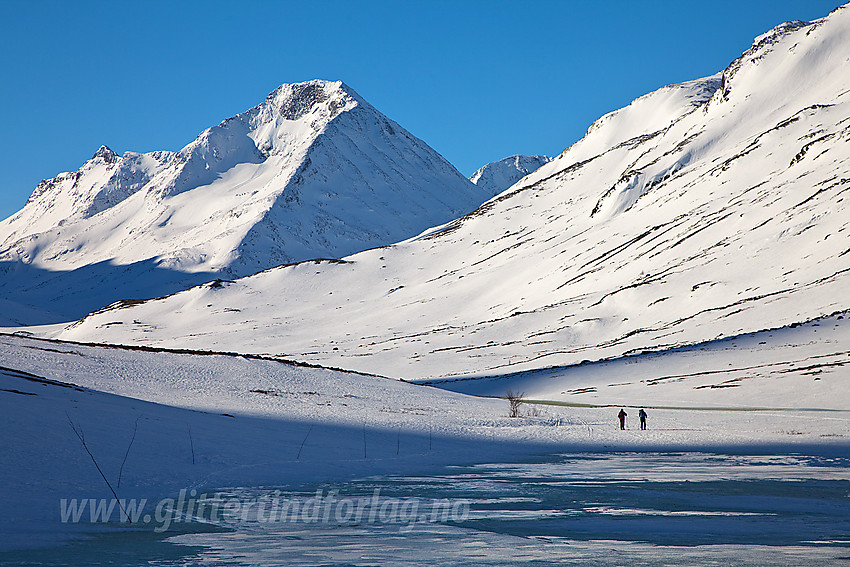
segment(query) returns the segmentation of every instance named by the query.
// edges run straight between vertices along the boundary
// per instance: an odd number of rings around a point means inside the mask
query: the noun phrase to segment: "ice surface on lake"
[[[468,500],[468,519],[457,522],[418,522],[411,526],[389,523],[224,522],[233,531],[175,536],[170,541],[204,548],[189,564],[218,565],[518,565],[556,565],[566,561],[580,565],[698,565],[715,564],[760,565],[768,564],[821,565],[850,561],[849,459],[799,455],[761,456],[700,453],[549,454],[525,463],[502,463],[450,468],[440,475],[421,477],[375,477],[321,489],[337,489],[340,498],[369,496],[378,488],[384,497],[420,499],[422,508],[435,499]],[[314,487],[297,494],[307,498]]]
[[[417,502],[419,513],[404,519],[363,516],[359,522],[292,515],[269,521],[268,508],[259,516],[224,505],[215,522],[180,520],[161,535],[148,527],[115,526],[91,539],[52,549],[0,554],[0,565],[68,565],[80,560],[87,565],[231,566],[502,565],[833,565],[850,564],[850,458],[786,453],[757,455],[703,452],[610,452],[537,455],[522,461],[447,467],[428,475],[373,476],[335,484],[317,483],[290,490],[274,487],[227,488],[216,492],[222,502],[267,503],[275,499],[304,502],[316,494],[334,494],[335,502],[367,500],[380,493],[381,502]],[[429,516],[429,510],[438,502],[463,503],[460,515]]]

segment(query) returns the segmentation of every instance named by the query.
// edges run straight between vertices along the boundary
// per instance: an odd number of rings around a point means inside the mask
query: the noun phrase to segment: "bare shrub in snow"
[[[509,417],[513,418],[520,417],[520,407],[524,402],[525,394],[521,392],[514,392],[510,390],[506,392],[505,398],[508,400],[510,406]]]

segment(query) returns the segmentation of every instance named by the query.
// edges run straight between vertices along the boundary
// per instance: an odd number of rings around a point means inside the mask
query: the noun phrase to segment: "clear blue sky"
[[[581,137],[593,119],[663,85],[717,73],[750,46],[753,38],[785,20],[822,18],[839,0],[585,1],[510,2],[506,1],[284,1],[272,2],[166,1],[110,2],[4,0],[0,4],[0,107],[2,114],[0,145],[0,220],[19,210],[40,179],[76,169],[104,143],[116,151],[179,150],[204,129],[259,103],[279,84],[319,78],[345,81],[382,112],[433,147],[467,175],[485,163],[518,153],[555,155]]]

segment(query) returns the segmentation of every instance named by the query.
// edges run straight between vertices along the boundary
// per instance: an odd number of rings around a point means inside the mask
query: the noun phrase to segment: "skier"
[[[646,422],[647,414],[642,407],[639,411],[640,429],[642,430],[646,430]]]
[[[620,424],[620,429],[623,430],[625,429],[625,419],[627,415],[627,414],[621,407],[621,409],[618,415],[619,420]]]

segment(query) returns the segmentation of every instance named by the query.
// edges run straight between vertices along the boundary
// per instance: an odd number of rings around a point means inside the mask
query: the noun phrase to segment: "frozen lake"
[[[692,565],[832,565],[850,563],[850,459],[796,454],[752,455],[699,452],[624,452],[539,455],[520,462],[451,467],[427,476],[376,476],[338,484],[314,484],[290,492],[278,487],[232,488],[213,493],[200,515],[214,523],[175,522],[161,535],[149,528],[124,528],[83,542],[51,550],[0,555],[0,565],[290,565],[294,566],[391,565]]]

